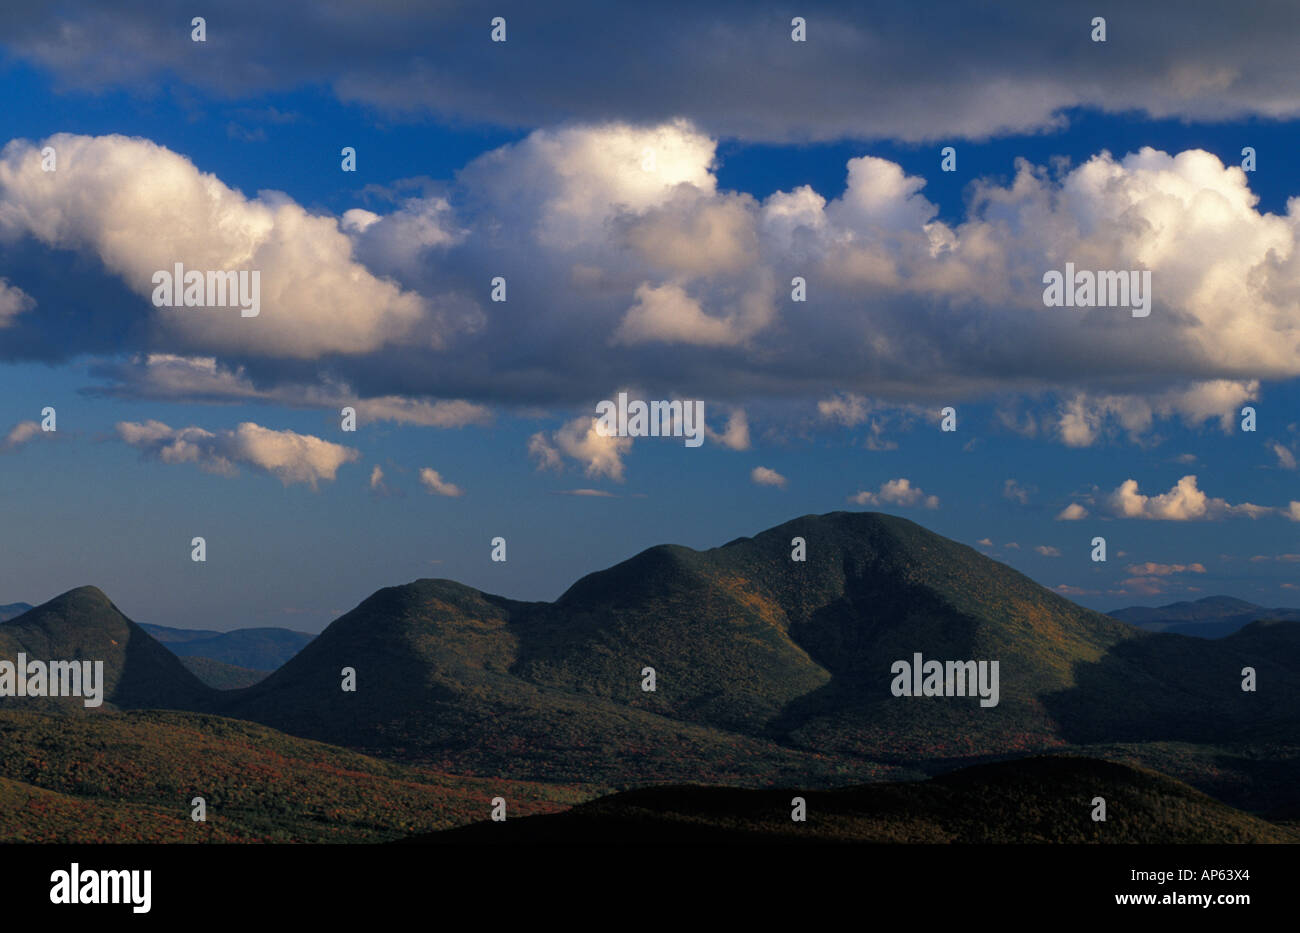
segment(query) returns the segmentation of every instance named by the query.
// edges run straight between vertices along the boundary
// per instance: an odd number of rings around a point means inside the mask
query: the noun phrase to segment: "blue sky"
[[[720,6],[801,82],[826,82],[815,107],[732,105],[714,57],[683,51],[680,72],[644,94],[655,36],[603,67],[606,88],[581,98],[585,64],[555,64],[523,85],[505,55],[526,58],[563,34],[519,15],[503,48],[426,48],[396,74],[412,25],[400,19],[365,26],[371,47],[312,55],[340,37],[311,16],[280,58],[221,36],[257,22],[250,7],[209,23],[211,48],[189,42],[188,14],[129,7],[97,41],[58,27],[96,14],[73,7],[0,24],[0,141],[15,141],[0,156],[0,282],[26,296],[7,316],[0,289],[0,602],[40,602],[76,585],[96,584],[136,620],[218,629],[267,624],[316,631],[380,587],[440,576],[520,599],[552,599],[583,575],[665,541],[706,548],[807,513],[880,507],[966,543],[1097,609],[1227,594],[1267,605],[1298,605],[1300,403],[1300,276],[1289,256],[1299,125],[1267,78],[1275,57],[1234,32],[1216,52],[1174,36],[1156,51],[1152,73],[1075,92],[1066,76],[1103,64],[1075,22],[1021,24],[1073,50],[1009,75],[995,54],[954,51],[952,97],[1015,81],[1033,106],[971,105],[955,117],[924,84],[867,71],[845,89],[844,50],[922,28],[907,22],[814,24],[813,37],[841,29],[821,64],[789,64],[781,16]],[[285,242],[260,255],[266,283],[288,283],[255,324],[191,325],[209,310],[154,309],[138,273],[159,255],[217,255],[230,247],[212,218],[255,226],[271,215]],[[1035,275],[1071,254],[1106,268],[1156,267],[1152,318],[1042,307]],[[625,389],[642,398],[703,398],[713,436],[698,450],[662,437],[610,445],[585,433],[596,402]],[[653,147],[671,181],[648,189],[615,160]],[[46,191],[33,154],[57,133],[63,162]],[[368,399],[356,434],[339,431],[338,405]],[[21,430],[49,405],[59,413],[54,435]],[[486,44],[486,27],[467,14],[452,30]],[[790,303],[787,280],[805,273],[810,302]],[[1243,145],[1256,148],[1258,171],[1233,175]],[[488,300],[493,273],[510,280],[508,303]],[[958,431],[939,431],[938,409],[957,407]],[[939,171],[941,146],[957,147],[958,171]],[[1093,535],[1108,538],[1108,562],[1088,559]],[[358,171],[339,171],[342,146],[358,149]],[[507,537],[508,561],[491,562],[489,539]],[[1242,405],[1258,410],[1255,433],[1238,430]],[[444,75],[436,105],[423,106],[430,75]],[[193,535],[207,538],[207,562],[189,560]],[[112,45],[88,65],[83,40]],[[784,486],[756,482],[758,467],[779,473]],[[698,71],[695,98],[674,88]],[[1112,43],[1124,47],[1125,23],[1112,21]],[[202,194],[202,172],[228,192]],[[1173,159],[1202,149],[1218,163]],[[1258,202],[1238,204],[1241,177]],[[1256,38],[1281,29],[1261,15]],[[1190,474],[1195,496],[1171,493]],[[333,289],[301,297],[316,278]],[[1118,493],[1132,479],[1145,500]]]

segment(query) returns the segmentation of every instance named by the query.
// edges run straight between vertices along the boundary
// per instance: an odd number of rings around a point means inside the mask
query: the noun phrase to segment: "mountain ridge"
[[[1232,633],[1252,622],[1262,620],[1300,621],[1300,609],[1283,607],[1268,608],[1229,596],[1211,596],[1192,601],[1181,601],[1158,607],[1133,606],[1107,613],[1112,617],[1149,631],[1188,635],[1203,638],[1219,638]]]
[[[283,732],[456,773],[627,786],[664,781],[754,784],[796,781],[815,786],[923,776],[984,759],[1107,745],[1131,760],[1175,763],[1191,782],[1259,800],[1255,761],[1263,757],[1289,773],[1300,772],[1300,713],[1286,700],[1300,690],[1300,624],[1254,625],[1221,642],[1148,632],[1075,604],[1009,567],[902,518],[868,511],[804,516],[707,551],[662,544],[574,582],[555,602],[520,602],[442,578],[379,589],[339,618],[264,681],[239,689],[186,691],[163,704],[261,723]],[[933,661],[999,663],[999,702],[986,708],[975,696],[894,696],[893,664],[919,654]],[[1281,788],[1259,806],[1291,807],[1298,793]],[[1241,691],[1241,671],[1248,666],[1258,670],[1259,691]],[[804,538],[806,561],[792,560],[793,538]],[[344,691],[345,668],[357,689]]]

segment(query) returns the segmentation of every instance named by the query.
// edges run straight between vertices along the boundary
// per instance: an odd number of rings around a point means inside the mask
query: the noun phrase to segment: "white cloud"
[[[385,475],[381,467],[376,464],[373,468],[368,481],[368,486],[373,496],[377,498],[387,498],[394,494],[385,481]]]
[[[57,133],[39,145],[15,139],[0,154],[0,237],[31,236],[51,248],[70,248],[94,255],[150,308],[155,331],[183,345],[262,356],[314,358],[327,353],[364,354],[409,334],[426,311],[422,297],[372,275],[352,256],[352,244],[335,219],[311,214],[283,194],[267,192],[252,200],[195,167],[186,157],[143,139],[114,135],[95,137]],[[180,262],[188,270],[259,270],[261,275],[260,315],[243,319],[238,310],[153,308],[153,274]],[[58,172],[41,171],[40,145],[54,146],[61,162]]]
[[[1274,441],[1271,446],[1278,460],[1278,464],[1282,469],[1293,470],[1297,468],[1297,462],[1294,453],[1287,447]]]
[[[715,432],[705,424],[704,428],[707,439],[722,446],[738,451],[750,449],[750,438],[747,417],[745,411],[741,408],[733,408],[729,415],[726,427],[722,433]]]
[[[1072,596],[1098,595],[1098,591],[1074,586],[1067,584],[1061,584],[1052,588],[1063,595]]]
[[[1197,487],[1197,476],[1188,475],[1181,478],[1176,485],[1167,492],[1156,496],[1148,496],[1138,492],[1138,482],[1133,479],[1126,480],[1108,497],[1108,504],[1113,514],[1123,518],[1178,521],[1195,520],[1212,520],[1240,516],[1256,518],[1275,510],[1249,503],[1233,505],[1222,499],[1209,497]]]
[[[598,428],[599,419],[589,416],[581,416],[568,422],[548,437],[544,431],[531,436],[528,443],[529,454],[538,462],[538,469],[562,469],[565,456],[578,461],[588,476],[602,476],[620,482],[624,479],[623,457],[632,447],[632,438],[601,434]]]
[[[788,479],[776,471],[762,466],[757,466],[751,472],[751,479],[755,484],[768,486],[785,487]]]
[[[1235,416],[1243,403],[1259,396],[1259,381],[1240,382],[1219,379],[1149,395],[1113,395],[1093,396],[1083,393],[1077,394],[1063,404],[1059,412],[1058,429],[1061,440],[1069,447],[1090,447],[1114,422],[1134,441],[1151,430],[1156,417],[1180,417],[1188,426],[1198,426],[1215,419],[1226,433],[1232,430]]]
[[[741,295],[736,303],[720,318],[707,314],[697,299],[689,295],[681,285],[670,282],[659,286],[644,283],[636,289],[634,304],[627,312],[612,338],[613,343],[632,344],[652,342],[720,347],[733,346],[743,343],[773,320],[775,312],[770,293],[760,288]]]
[[[869,402],[865,397],[849,393],[842,393],[817,402],[818,411],[822,418],[838,422],[850,428],[866,421],[870,411]]]
[[[328,366],[248,364],[264,394],[292,385],[366,386],[378,406],[389,397],[434,406],[436,399],[574,404],[619,383],[671,384],[680,395],[738,405],[752,398],[820,398],[821,417],[851,426],[869,418],[866,396],[896,407],[1034,393],[1055,415],[1015,415],[1017,430],[1048,429],[1070,446],[1088,446],[1116,432],[1144,438],[1165,418],[1230,427],[1236,410],[1269,382],[1299,377],[1300,199],[1283,214],[1261,213],[1245,173],[1206,152],[1099,154],[1069,169],[1046,170],[1021,161],[1010,184],[976,179],[964,217],[945,222],[922,194],[925,180],[875,156],[848,160],[844,192],[833,199],[806,187],[754,197],[718,188],[715,137],[680,119],[655,125],[610,122],[534,131],[522,140],[475,158],[443,191],[403,201],[387,215],[356,207],[338,218],[310,213],[281,194],[248,198],[176,154],[139,138],[59,136],[60,173],[40,172],[38,143],[11,142],[0,159],[0,234],[95,256],[141,298],[150,349],[161,354],[214,358],[225,372],[256,356],[295,364],[327,358]],[[264,313],[253,319],[209,311],[163,312],[148,306],[149,276],[178,260],[193,268],[261,267]],[[1129,269],[1137,260],[1153,274],[1154,302],[1150,318],[1135,319],[1118,310],[1044,308],[1040,276],[1068,261],[1088,269]],[[790,302],[791,264],[809,283],[810,301]],[[488,301],[488,281],[508,271],[510,301]],[[41,315],[20,315],[16,327],[38,326]],[[867,446],[887,447],[875,424]],[[428,349],[446,348],[431,366]]]
[[[1180,564],[1163,564],[1151,562],[1131,565],[1125,571],[1136,576],[1155,577],[1189,573],[1203,574],[1207,572],[1202,563]]]
[[[1042,556],[1053,557],[1061,557],[1061,551],[1056,547],[1041,545],[1034,548],[1035,552]]]
[[[1029,498],[1036,489],[1032,486],[1028,487],[1022,486],[1016,479],[1012,478],[1005,481],[1002,494],[1005,498],[1023,505],[1028,504]]]
[[[458,486],[443,479],[439,472],[429,467],[420,469],[419,476],[420,481],[429,492],[448,497],[458,497],[463,495],[463,490]]]
[[[1134,577],[1121,580],[1121,585],[1124,589],[1120,592],[1131,593],[1144,596],[1155,596],[1167,592],[1166,581],[1156,577]]]
[[[921,505],[929,509],[936,509],[939,505],[938,497],[931,495],[927,496],[919,487],[913,486],[908,478],[896,478],[883,483],[877,492],[861,491],[850,497],[850,501],[860,505],[883,505],[910,506]]]
[[[24,421],[16,424],[0,443],[0,452],[9,452],[17,449],[42,433],[39,423],[32,421]]]
[[[1057,520],[1073,521],[1085,519],[1089,514],[1087,509],[1083,506],[1077,503],[1072,503],[1067,506],[1056,516]]]
[[[35,307],[35,301],[21,289],[7,283],[4,279],[0,279],[0,330],[13,324],[15,319],[18,315]]]
[[[249,422],[241,423],[232,431],[211,432],[195,426],[174,429],[161,422],[152,420],[143,423],[120,422],[115,426],[120,439],[152,458],[168,464],[193,463],[208,472],[229,476],[237,474],[237,465],[242,463],[277,477],[285,485],[303,483],[315,489],[321,480],[334,480],[339,466],[359,459],[359,451],[312,436],[299,434],[290,430],[277,431]]]

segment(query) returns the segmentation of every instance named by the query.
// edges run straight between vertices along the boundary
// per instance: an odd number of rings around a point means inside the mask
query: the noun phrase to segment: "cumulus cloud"
[[[260,393],[324,384],[355,386],[368,398],[574,406],[617,385],[671,386],[678,395],[738,406],[753,398],[818,398],[822,419],[851,426],[871,420],[872,405],[920,406],[1031,393],[1050,411],[1018,413],[1013,424],[1047,428],[1067,446],[1089,446],[1113,434],[1144,437],[1164,418],[1229,427],[1242,402],[1257,398],[1263,383],[1300,376],[1300,199],[1283,214],[1260,213],[1244,172],[1203,151],[1099,154],[1070,169],[1018,163],[1010,183],[976,179],[963,217],[944,221],[923,193],[925,180],[875,156],[849,159],[844,190],[832,198],[806,187],[751,195],[720,189],[715,171],[717,139],[687,121],[645,125],[610,121],[545,129],[472,160],[443,191],[405,200],[387,215],[355,207],[338,218],[309,212],[280,195],[244,196],[175,153],[141,139],[57,136],[62,162],[56,180],[39,170],[37,144],[16,140],[0,156],[0,234],[94,256],[139,298],[134,314],[150,326],[135,339],[156,354],[215,359],[224,373],[244,367]],[[154,309],[147,302],[149,275],[178,259],[197,269],[259,265],[264,275],[262,316]],[[1151,317],[1137,320],[1117,310],[1044,308],[1040,277],[1068,261],[1089,269],[1132,269],[1139,259],[1155,282]],[[793,261],[816,299],[793,304],[788,289]],[[509,301],[489,301],[488,282],[508,270]],[[5,333],[52,325],[39,315],[19,314]],[[878,417],[866,445],[888,449]],[[77,335],[47,345],[75,353]]]
[[[15,450],[24,445],[42,433],[39,423],[32,421],[22,421],[15,425],[0,442],[0,452],[9,452]]]
[[[448,497],[458,497],[463,495],[463,490],[458,486],[443,479],[439,472],[429,467],[420,469],[419,476],[420,481],[429,492]]]
[[[1098,591],[1066,584],[1060,584],[1052,588],[1056,591],[1064,595],[1071,596],[1077,596],[1098,595]]]
[[[0,153],[0,238],[31,237],[50,248],[69,248],[94,255],[140,297],[157,331],[184,345],[255,355],[310,359],[326,353],[366,353],[411,333],[426,309],[422,298],[370,273],[353,256],[352,243],[332,217],[313,215],[284,195],[268,192],[252,200],[196,167],[189,159],[147,140],[115,135],[94,137],[58,133],[40,144],[13,140]],[[261,314],[248,319],[232,308],[155,308],[152,304],[155,271],[171,271],[176,263],[200,271],[259,270]],[[53,146],[61,159],[58,172],[41,170],[41,145]]]
[[[10,326],[18,315],[35,307],[35,301],[21,289],[7,283],[4,279],[0,279],[0,329]]]
[[[787,486],[787,479],[781,474],[776,471],[766,467],[758,466],[751,471],[751,479],[755,484],[768,486],[783,487]]]
[[[360,458],[359,451],[312,436],[299,434],[290,430],[277,431],[249,422],[240,423],[235,429],[213,432],[194,426],[174,429],[162,422],[152,420],[145,422],[119,422],[116,427],[119,438],[148,457],[168,464],[193,463],[205,471],[227,476],[236,475],[238,464],[244,464],[277,477],[285,485],[303,483],[316,490],[319,481],[334,479],[339,467]]]
[[[849,393],[841,393],[820,401],[816,404],[821,417],[849,427],[853,427],[866,421],[870,411],[869,401],[862,396]]]
[[[583,465],[586,475],[596,477],[602,476],[620,482],[624,479],[624,456],[632,447],[632,438],[601,434],[599,427],[599,418],[582,416],[568,422],[555,432],[536,432],[528,440],[528,451],[540,470],[563,468],[565,457],[574,460]]]
[[[1168,591],[1165,581],[1157,577],[1133,577],[1121,580],[1122,593],[1131,593],[1144,596],[1154,596],[1162,594]]]
[[[1035,552],[1042,556],[1051,557],[1061,557],[1061,552],[1057,547],[1042,545],[1034,547]]]
[[[1296,458],[1293,452],[1287,447],[1277,442],[1272,442],[1271,448],[1277,458],[1279,467],[1288,470],[1294,470],[1297,466]]]
[[[714,431],[705,424],[704,428],[707,439],[724,447],[734,450],[747,450],[750,446],[750,437],[747,416],[743,408],[733,408],[729,415],[725,429],[720,433]]]
[[[1079,503],[1072,503],[1067,506],[1056,516],[1057,520],[1071,521],[1080,520],[1087,518],[1089,514],[1087,509]]]
[[[936,509],[939,505],[938,496],[926,495],[919,487],[913,486],[908,478],[896,478],[883,483],[877,492],[860,491],[849,499],[859,505],[883,505],[912,506],[921,505],[929,509]]]
[[[1150,496],[1140,493],[1137,480],[1127,479],[1109,496],[1107,502],[1113,514],[1122,518],[1178,521],[1195,520],[1216,520],[1231,517],[1245,517],[1256,518],[1274,511],[1270,508],[1247,503],[1233,505],[1220,498],[1211,498],[1198,488],[1196,475],[1186,475],[1166,493]]]
[[[1203,574],[1207,572],[1202,563],[1180,564],[1163,564],[1151,562],[1131,565],[1127,568],[1127,572],[1134,575],[1147,577],[1152,576],[1158,577],[1189,573]]]
[[[377,499],[382,498],[386,498],[400,493],[389,487],[386,480],[384,472],[377,463],[372,470],[368,482],[368,487],[372,496]]]
[[[1139,438],[1150,430],[1156,417],[1178,417],[1190,426],[1198,426],[1215,419],[1226,434],[1232,430],[1234,417],[1243,402],[1259,397],[1259,381],[1212,380],[1189,387],[1165,391],[1152,396],[1118,395],[1090,396],[1081,392],[1061,405],[1057,426],[1061,440],[1069,447],[1088,447],[1114,427],[1122,429],[1131,440]]]
[[[643,283],[635,291],[635,303],[627,312],[612,338],[613,342],[630,344],[648,342],[677,343],[704,346],[732,346],[742,343],[774,318],[775,312],[769,294],[754,292],[742,296],[738,307],[729,310],[721,318],[708,315],[697,299],[689,295],[681,285],[670,282],[659,286]]]
[[[1036,489],[1031,486],[1028,487],[1021,485],[1016,479],[1012,478],[1005,481],[1002,493],[1003,497],[1023,505],[1028,504],[1030,497]]]
[[[863,446],[872,451],[897,450],[898,443],[885,437],[886,427],[892,422],[906,430],[915,417],[924,413],[920,407],[904,402],[891,405],[853,393],[838,393],[817,402],[819,419],[849,428],[867,424],[867,434],[862,440]]]

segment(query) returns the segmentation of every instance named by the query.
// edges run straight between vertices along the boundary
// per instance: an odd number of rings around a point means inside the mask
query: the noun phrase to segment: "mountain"
[[[1070,602],[1008,567],[898,516],[839,512],[802,518],[707,551],[663,545],[578,581],[554,603],[518,602],[441,579],[382,589],[336,621],[266,681],[222,697],[218,710],[292,733],[454,771],[628,785],[656,781],[830,785],[898,776],[912,778],[987,757],[1106,744],[1141,762],[1146,754],[1181,762],[1189,779],[1253,785],[1258,760],[1300,761],[1300,624],[1245,630],[1219,642],[1146,632]],[[999,703],[986,708],[974,697],[895,697],[890,666],[919,652],[926,660],[999,662]],[[1278,788],[1264,806],[1288,805],[1300,791]],[[1242,668],[1257,670],[1259,690],[1241,691]],[[356,671],[356,693],[340,690],[343,668]],[[792,538],[806,541],[807,561],[791,561]],[[644,667],[655,668],[656,691],[642,690]]]
[[[704,552],[665,544],[578,581],[554,602],[520,602],[445,580],[423,580],[378,591],[336,621],[266,679],[242,689],[211,690],[93,587],[74,591],[0,626],[0,658],[25,646],[33,657],[109,657],[123,674],[110,699],[120,708],[168,707],[253,721],[286,733],[444,772],[628,788],[653,782],[820,787],[930,776],[983,760],[1049,752],[1071,752],[1154,767],[1235,804],[1290,819],[1300,808],[1300,623],[1260,621],[1217,641],[1148,632],[1076,605],[1002,564],[901,518],[870,512],[805,517]],[[976,696],[894,696],[894,664],[918,655],[933,661],[998,663],[997,703],[987,706]],[[807,560],[791,560],[792,540],[803,539]],[[1242,690],[1244,669],[1251,668],[1256,690]],[[654,668],[655,690],[644,690],[645,668]],[[343,690],[346,669],[357,689]]]
[[[279,668],[315,637],[311,634],[273,627],[243,628],[224,633],[206,630],[185,630],[141,622],[141,627],[180,657],[202,657],[227,664],[259,671],[269,672]]]
[[[1108,613],[1112,617],[1150,631],[1188,635],[1205,638],[1218,638],[1236,631],[1253,621],[1264,620],[1300,621],[1300,609],[1288,608],[1270,609],[1227,596],[1212,596],[1189,602],[1178,602],[1160,607],[1130,607]]]
[[[0,605],[0,622],[3,622],[22,614],[34,607],[29,604],[20,602],[4,605]]]
[[[438,845],[593,845],[606,846],[839,843],[1058,843],[1145,844],[1300,843],[1300,831],[1271,824],[1223,804],[1186,785],[1151,771],[1088,758],[1055,756],[1030,758],[966,768],[923,782],[889,783],[822,791],[794,789],[760,790],[708,787],[656,787],[630,791],[595,800],[556,814],[480,822],[402,841]],[[793,798],[804,798],[807,820],[796,823],[791,817]],[[1092,820],[1093,799],[1105,799],[1106,821]]]
[[[0,659],[14,660],[21,651],[30,661],[75,660],[103,661],[104,686],[103,709],[157,707],[187,709],[208,706],[213,695],[181,662],[132,621],[123,615],[99,589],[83,585],[0,624]],[[85,710],[82,698],[0,697],[0,708]]]

